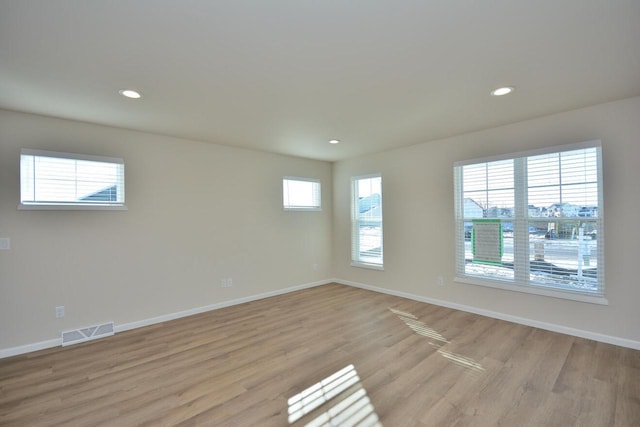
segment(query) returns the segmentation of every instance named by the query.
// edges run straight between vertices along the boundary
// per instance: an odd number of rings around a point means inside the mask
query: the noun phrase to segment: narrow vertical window
[[[382,202],[382,179],[380,175],[370,175],[352,178],[352,265],[357,266],[381,269],[383,265],[383,225]]]

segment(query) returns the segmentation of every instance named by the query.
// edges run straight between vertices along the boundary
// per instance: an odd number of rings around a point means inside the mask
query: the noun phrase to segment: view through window
[[[20,173],[21,207],[45,207],[49,206],[66,207],[90,206],[97,207],[124,207],[124,161],[119,158],[113,158],[23,149],[21,153]]]
[[[503,284],[598,297],[604,297],[603,229],[601,153],[601,144],[597,141],[530,153],[522,153],[507,157],[459,162],[455,165],[457,277],[469,279],[478,284]]]
[[[321,210],[321,185],[319,180],[306,178],[283,177],[283,208],[286,210]]]
[[[383,264],[383,239],[382,216],[382,179],[380,175],[371,175],[352,178],[352,265],[377,268],[381,268]]]

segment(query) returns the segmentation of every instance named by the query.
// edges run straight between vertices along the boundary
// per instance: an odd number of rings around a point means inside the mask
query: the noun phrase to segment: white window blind
[[[20,207],[24,209],[50,208],[58,209],[92,208],[97,209],[112,208],[123,209],[125,200],[124,185],[124,161],[120,158],[104,157],[24,149],[21,151],[20,174]]]
[[[521,153],[493,158],[457,162],[454,166],[456,238],[456,274],[459,281],[604,304],[604,247],[601,145],[599,140],[533,152]]]
[[[292,177],[283,177],[283,208],[286,210],[321,210],[321,184],[319,180],[315,179]]]
[[[383,237],[382,196],[382,179],[380,175],[370,175],[352,178],[352,265],[356,266],[382,269],[383,264]]]

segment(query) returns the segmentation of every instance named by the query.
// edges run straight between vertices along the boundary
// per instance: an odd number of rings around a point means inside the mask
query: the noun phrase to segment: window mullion
[[[527,157],[514,158],[514,223],[514,282],[517,284],[528,284],[529,280],[529,246],[528,223],[527,171]]]

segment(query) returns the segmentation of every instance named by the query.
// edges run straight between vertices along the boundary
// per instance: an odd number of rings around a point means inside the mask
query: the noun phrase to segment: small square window
[[[321,210],[321,184],[319,180],[314,179],[290,177],[283,177],[283,209],[288,210],[318,211]]]

